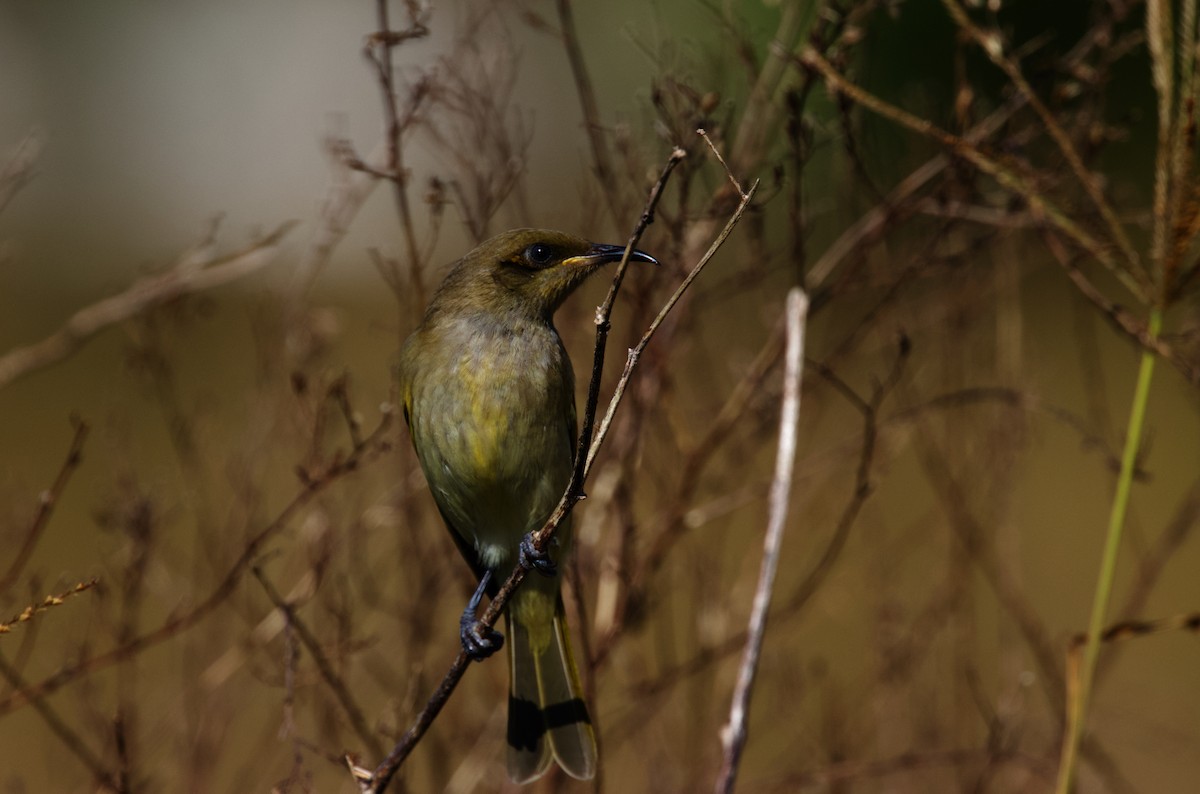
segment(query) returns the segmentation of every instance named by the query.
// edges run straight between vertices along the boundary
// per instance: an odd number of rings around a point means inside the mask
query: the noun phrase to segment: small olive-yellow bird
[[[572,474],[577,432],[573,368],[552,320],[554,313],[568,295],[603,264],[621,259],[623,247],[592,243],[572,235],[546,230],[521,229],[503,233],[479,245],[454,265],[432,298],[421,324],[402,346],[399,368],[400,387],[412,441],[436,503],[459,548],[479,579],[479,586],[463,614],[460,631],[463,647],[473,658],[482,659],[503,645],[503,637],[479,624],[475,615],[484,591],[492,596],[518,563],[540,571],[528,576],[505,608],[510,677],[507,736],[509,776],[521,783],[541,776],[554,760],[573,778],[591,779],[597,766],[596,742],[571,650],[556,565],[529,544],[528,534],[542,526],[561,498]],[[555,558],[568,552],[571,528],[565,524],[555,533]],[[632,252],[631,261],[656,261],[642,252]]]

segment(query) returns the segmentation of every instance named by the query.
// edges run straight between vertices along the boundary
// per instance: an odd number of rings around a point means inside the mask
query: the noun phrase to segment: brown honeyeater
[[[463,647],[472,658],[483,659],[505,643],[500,633],[484,629],[474,615],[485,590],[492,597],[517,563],[536,569],[514,594],[505,609],[510,676],[507,740],[509,777],[520,783],[538,778],[555,761],[569,776],[591,779],[597,766],[596,743],[568,637],[557,566],[530,544],[528,534],[542,526],[558,503],[572,475],[577,435],[573,368],[552,319],[564,299],[602,264],[620,260],[624,249],[549,230],[517,229],[485,241],[456,263],[434,295],[421,324],[402,346],[399,367],[400,390],[413,444],[438,508],[460,550],[480,581],[459,625]],[[553,538],[556,559],[570,549],[570,526],[564,521]],[[630,260],[654,263],[654,258],[635,250]]]

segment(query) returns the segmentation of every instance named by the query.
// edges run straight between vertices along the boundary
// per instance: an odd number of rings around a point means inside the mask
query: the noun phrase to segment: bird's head
[[[533,229],[517,229],[500,234],[480,244],[455,265],[434,297],[431,308],[459,312],[471,309],[499,315],[514,313],[542,318],[548,321],[567,296],[602,265],[621,260],[624,246],[592,243],[584,239],[557,231]],[[657,264],[656,260],[643,252],[634,250],[629,260]]]

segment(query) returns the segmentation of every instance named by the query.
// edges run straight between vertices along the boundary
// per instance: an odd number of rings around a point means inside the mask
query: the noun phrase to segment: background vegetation
[[[1200,562],[1200,314],[1196,296],[1194,4],[1092,0],[1035,4],[933,2],[457,3],[260,3],[0,5],[0,439],[0,758],[5,790],[355,791],[343,754],[373,767],[412,721],[457,651],[457,616],[474,584],[437,516],[393,405],[390,364],[448,263],[490,233],[521,225],[562,227],[605,242],[624,242],[672,148],[686,151],[642,243],[664,266],[630,273],[614,317],[605,395],[632,344],[732,213],[739,197],[697,129],[704,128],[740,182],[762,180],[748,214],[645,352],[578,511],[569,598],[601,742],[602,777],[586,785],[551,775],[537,790],[688,791],[711,789],[759,566],[781,394],[784,292],[802,285],[811,301],[793,497],[738,783],[741,791],[1054,791],[1065,737],[1082,723],[1077,791],[1187,791],[1200,774],[1196,629]],[[504,664],[475,665],[396,779],[394,791],[503,791]],[[602,277],[566,305],[557,319],[584,383]],[[1079,634],[1121,621],[1089,674]],[[1092,609],[1108,543],[1115,564],[1107,609]],[[1072,719],[1074,683],[1090,680],[1086,723]],[[1128,486],[1128,514],[1112,506]]]

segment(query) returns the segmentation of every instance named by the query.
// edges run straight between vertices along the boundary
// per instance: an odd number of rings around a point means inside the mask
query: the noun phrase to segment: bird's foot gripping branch
[[[533,533],[531,532],[524,535],[520,541],[518,557],[519,566],[527,570],[534,570],[545,576],[554,577],[557,573],[557,564],[550,558],[549,549],[540,549],[535,545]],[[552,537],[546,545],[551,548],[557,545]]]
[[[473,661],[481,661],[491,656],[503,646],[504,638],[500,632],[479,620],[478,611],[483,595],[492,580],[492,571],[485,572],[463,612],[460,621],[460,637],[463,650]]]

